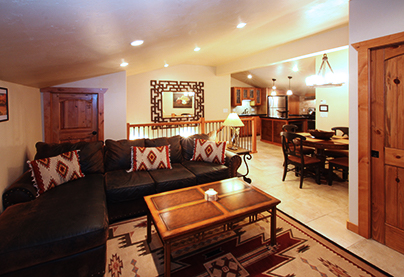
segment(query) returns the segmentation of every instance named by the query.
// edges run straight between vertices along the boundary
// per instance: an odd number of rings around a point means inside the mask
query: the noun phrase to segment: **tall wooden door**
[[[371,155],[372,205],[372,238],[404,254],[404,44],[379,49],[371,50],[371,127],[371,139],[372,151]]]
[[[86,142],[104,140],[103,99],[103,95],[107,89],[71,88],[60,88],[52,87],[50,88],[40,89],[43,94],[45,142],[50,143],[72,142],[87,141]]]

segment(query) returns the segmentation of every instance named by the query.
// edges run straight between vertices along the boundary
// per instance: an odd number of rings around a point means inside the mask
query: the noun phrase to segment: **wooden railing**
[[[132,140],[142,138],[150,138],[150,139],[162,137],[168,137],[178,135],[185,137],[195,134],[207,134],[216,132],[216,136],[219,141],[230,141],[230,127],[222,126],[224,120],[210,120],[208,121],[202,118],[197,121],[180,122],[160,123],[134,124],[127,123],[127,139]],[[253,154],[257,152],[257,125],[255,117],[245,119],[241,119],[245,126],[240,129],[239,147],[250,150]]]

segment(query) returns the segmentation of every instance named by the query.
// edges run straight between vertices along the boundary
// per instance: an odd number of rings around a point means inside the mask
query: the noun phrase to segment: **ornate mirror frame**
[[[173,122],[188,121],[196,121],[203,117],[204,117],[204,82],[190,81],[168,81],[164,80],[160,81],[154,80],[150,80],[151,90],[151,121],[155,123]],[[190,91],[194,92],[194,114],[190,116],[169,117],[165,118],[163,116],[163,92],[183,92],[185,91]]]

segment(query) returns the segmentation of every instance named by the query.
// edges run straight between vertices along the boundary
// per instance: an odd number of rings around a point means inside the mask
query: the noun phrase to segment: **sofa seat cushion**
[[[106,202],[105,198],[104,179],[102,174],[88,174],[86,177],[72,181],[49,191],[37,199],[8,207],[2,214],[0,218],[0,263],[6,266],[0,266],[0,275],[9,272],[77,254],[106,244],[107,236],[108,222]]]
[[[182,163],[185,167],[195,175],[197,184],[202,184],[222,180],[228,178],[230,178],[229,173],[229,169],[226,165],[222,165],[213,163],[203,162],[191,161],[187,161]]]
[[[116,170],[114,171],[106,172],[105,176],[106,188],[106,195],[108,203],[115,203],[128,201],[137,199],[141,199],[145,196],[156,193],[154,181],[150,175],[148,171],[140,171],[126,172],[126,170]]]
[[[156,191],[159,192],[167,191],[196,185],[196,177],[180,163],[172,163],[172,169],[161,169],[148,172],[154,180],[156,184]]]

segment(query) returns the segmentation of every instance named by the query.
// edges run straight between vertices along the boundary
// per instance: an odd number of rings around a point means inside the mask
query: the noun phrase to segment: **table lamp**
[[[224,120],[223,126],[229,126],[231,130],[231,138],[228,149],[237,150],[238,148],[239,133],[240,129],[239,127],[243,127],[244,125],[242,121],[240,119],[237,113],[233,112],[235,113],[230,113],[225,121]]]

